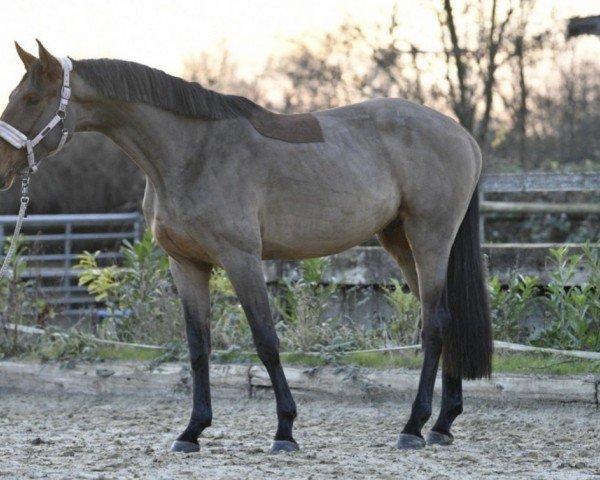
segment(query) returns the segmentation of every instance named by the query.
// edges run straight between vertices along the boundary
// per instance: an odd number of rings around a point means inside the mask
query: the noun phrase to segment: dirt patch
[[[271,437],[275,429],[275,406],[270,392],[266,391],[251,399],[241,391],[217,391],[213,396],[214,421],[201,440],[201,453],[188,455],[171,454],[167,451],[171,442],[185,425],[189,412],[189,400],[185,397],[144,399],[120,396],[99,396],[18,393],[4,390],[1,394],[2,402],[0,459],[0,477],[26,479],[32,478],[63,479],[83,478],[100,479],[140,478],[145,479],[197,478],[224,479],[284,478],[289,479],[348,479],[413,478],[417,479],[500,478],[600,478],[600,412],[592,405],[523,404],[469,401],[454,430],[456,442],[452,447],[428,447],[422,451],[400,452],[393,447],[410,407],[410,402],[361,403],[318,399],[313,396],[298,396],[299,417],[295,434],[302,450],[293,454],[267,455]]]

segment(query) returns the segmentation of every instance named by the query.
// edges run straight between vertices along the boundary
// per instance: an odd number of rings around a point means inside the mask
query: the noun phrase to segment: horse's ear
[[[15,41],[15,46],[18,54],[25,67],[26,70],[28,70],[30,66],[37,58],[33,55],[27,52]]]
[[[60,78],[62,74],[62,67],[60,61],[50,54],[40,41],[36,39],[39,49],[39,57],[42,67],[42,71],[47,78],[51,79],[56,77]]]

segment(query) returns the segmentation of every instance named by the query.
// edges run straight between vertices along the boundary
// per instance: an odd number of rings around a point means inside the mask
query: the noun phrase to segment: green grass
[[[161,356],[164,352],[161,350],[155,349],[140,348],[124,346],[115,347],[102,345],[97,348],[97,357],[102,360],[125,361],[150,361],[155,360]]]
[[[587,374],[600,375],[600,360],[590,360],[559,355],[536,353],[519,353],[499,352],[494,355],[493,367],[496,372],[527,374],[577,375],[583,375]]]
[[[535,353],[498,352],[493,356],[494,373],[540,374],[565,375],[582,375],[587,374],[600,375],[600,361],[583,359],[558,355]],[[423,354],[411,352],[388,352],[386,353],[357,353],[338,357],[330,364],[341,365],[356,365],[378,369],[401,368],[417,370],[421,368]],[[294,365],[318,366],[326,364],[320,357],[299,354],[287,355],[283,354],[284,363]]]
[[[499,350],[493,356],[493,372],[499,373],[567,375],[600,375],[600,360],[590,360],[553,354],[532,352],[512,352]],[[399,352],[359,352],[335,357],[283,352],[281,356],[284,364],[311,367],[330,365],[355,365],[369,368],[380,369],[400,368],[414,370],[420,370],[423,357],[421,352],[403,351]],[[116,361],[135,361],[146,362],[159,360],[166,351],[126,346],[98,345],[89,359]],[[215,352],[212,361],[218,363],[261,363],[256,354],[234,350],[229,352]],[[35,360],[61,357],[57,353],[47,349],[43,356],[37,355],[29,358]]]
[[[518,353],[502,351],[495,354],[493,360],[494,373],[535,374],[560,375],[583,375],[587,374],[600,375],[600,360],[590,360],[551,354],[539,353]],[[327,365],[354,365],[377,369],[401,368],[415,370],[420,370],[422,363],[422,353],[407,352],[357,353],[341,356],[329,361],[318,356],[299,353],[282,353],[282,359],[285,364],[311,367]],[[260,362],[255,355],[249,355],[237,352],[219,356],[216,361],[228,363],[239,363]]]
[[[63,346],[59,344],[51,346],[45,346],[43,349],[33,350],[23,358],[36,361],[52,361],[57,360],[59,361],[73,359],[77,360],[112,361],[149,361],[154,360],[161,356],[164,352],[162,350],[123,346],[104,345],[100,344],[88,354],[70,355],[65,357]]]

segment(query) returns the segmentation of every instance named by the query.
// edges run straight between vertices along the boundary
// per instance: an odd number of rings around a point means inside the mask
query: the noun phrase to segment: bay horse
[[[15,45],[26,70],[1,117],[0,188],[9,188],[18,173],[53,151],[79,131],[99,131],[111,139],[144,171],[147,181],[143,204],[145,219],[159,245],[169,256],[172,275],[183,305],[193,380],[193,406],[188,426],[172,444],[172,452],[198,452],[200,433],[212,423],[209,377],[210,333],[209,277],[214,266],[225,268],[247,317],[259,357],[269,373],[276,399],[277,427],[271,452],[298,450],[292,429],[297,410],[280,361],[278,338],[274,327],[261,265],[261,259],[299,259],[335,254],[376,236],[398,264],[411,291],[421,300],[424,359],[416,399],[396,446],[401,449],[423,448],[426,444],[452,444],[451,424],[462,411],[462,380],[491,376],[492,338],[478,233],[478,185],[482,164],[481,152],[473,138],[455,121],[431,109],[400,99],[383,98],[306,115],[278,115],[243,97],[221,94],[140,64],[110,59],[67,60],[54,57],[39,42],[38,58]],[[439,417],[425,439],[421,431],[432,412],[432,396],[440,357],[442,361],[442,399]],[[59,117],[63,132],[46,126],[58,114],[57,107],[66,111]],[[41,131],[42,135],[35,146],[28,139]],[[27,143],[30,156],[21,148]]]

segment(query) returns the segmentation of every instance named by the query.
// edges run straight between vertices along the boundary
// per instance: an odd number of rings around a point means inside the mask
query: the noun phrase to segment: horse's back
[[[453,119],[428,107],[401,99],[382,98],[316,113],[324,126],[325,138],[335,142],[342,136],[352,138],[353,145],[369,144],[379,158],[378,162],[384,162],[389,174],[397,183],[397,188],[401,193],[402,203],[412,203],[415,208],[418,204],[437,209],[439,204],[446,205],[465,202],[475,187],[481,171],[481,154],[476,142],[468,132]]]

